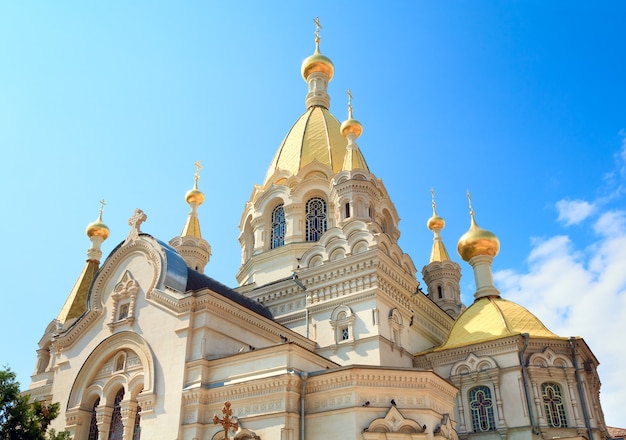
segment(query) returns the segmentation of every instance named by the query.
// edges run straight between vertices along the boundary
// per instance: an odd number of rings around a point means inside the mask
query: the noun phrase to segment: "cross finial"
[[[103,198],[100,202],[101,206],[99,212],[100,219],[102,217],[103,209],[106,204],[104,199]]]
[[[349,119],[351,119],[353,118],[352,113],[352,96],[351,91],[349,88],[347,91],[348,99],[348,103]]]
[[[320,36],[319,32],[322,27],[319,20],[319,16],[314,19],[315,26],[316,24],[315,38],[316,46],[319,51]]]
[[[196,168],[195,175],[195,185],[196,189],[197,189],[199,177],[199,171],[202,167],[199,160],[195,163]]]
[[[430,189],[432,201],[433,214],[436,215],[436,208],[435,197],[435,193],[433,188]]]
[[[474,213],[472,205],[471,196],[469,190],[467,190],[467,196],[469,205],[470,213],[471,216],[474,217]]]

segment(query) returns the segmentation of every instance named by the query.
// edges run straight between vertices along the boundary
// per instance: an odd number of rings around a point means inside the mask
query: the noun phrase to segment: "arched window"
[[[544,406],[547,421],[550,427],[561,428],[567,427],[567,423],[561,388],[557,383],[552,383],[548,382],[541,385],[542,399]]]
[[[438,295],[438,299],[442,299],[443,295],[442,294],[442,289],[440,285],[437,286]]]
[[[327,229],[327,211],[326,202],[320,198],[311,198],[306,205],[306,242],[315,242],[319,240],[322,235]]]
[[[472,425],[474,432],[482,432],[495,430],[493,403],[490,389],[486,386],[479,386],[469,390],[469,403],[471,411]]]
[[[121,407],[121,402],[124,396],[124,390],[122,387],[117,393],[115,397],[109,433],[109,440],[123,440],[123,434],[124,428],[122,420]]]
[[[350,203],[346,203],[345,206],[345,219],[350,218],[351,214],[350,207]]]
[[[96,409],[98,406],[100,402],[100,398],[98,397],[94,403],[93,406],[89,429],[88,440],[98,440],[98,435],[99,433],[97,423],[97,416]]]
[[[271,237],[271,249],[273,249],[284,245],[285,230],[286,228],[285,220],[284,205],[280,204],[281,205],[276,206],[272,212]]]

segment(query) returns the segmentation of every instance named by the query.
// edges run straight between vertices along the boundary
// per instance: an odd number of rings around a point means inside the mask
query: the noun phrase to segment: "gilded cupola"
[[[474,257],[480,255],[487,255],[494,258],[498,253],[500,248],[500,242],[496,235],[489,231],[481,228],[476,224],[474,212],[471,203],[469,192],[467,194],[470,206],[470,228],[466,233],[462,235],[458,242],[457,249],[459,255],[463,260],[468,262]]]

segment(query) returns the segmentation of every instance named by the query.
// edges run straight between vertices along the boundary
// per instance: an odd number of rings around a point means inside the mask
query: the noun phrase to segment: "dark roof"
[[[271,312],[263,305],[237,292],[208,276],[187,267],[187,280],[186,291],[198,291],[207,288],[223,296],[256,313],[269,319],[273,319]]]

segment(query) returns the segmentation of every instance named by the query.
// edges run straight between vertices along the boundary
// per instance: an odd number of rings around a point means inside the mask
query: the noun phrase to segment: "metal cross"
[[[225,440],[229,439],[228,433],[231,428],[236,430],[240,427],[235,416],[234,418],[232,415],[231,403],[228,401],[226,401],[222,409],[222,413],[225,415],[221,419],[216,415],[214,415],[213,420],[214,424],[221,424],[224,429],[225,436]]]
[[[348,102],[349,118],[352,119],[352,103],[351,105],[352,97],[351,91],[349,88],[347,91],[348,98]]]
[[[319,16],[314,19],[314,21],[316,25],[315,37],[316,37],[315,41],[319,46],[320,39],[319,32],[322,27],[319,20]]]
[[[197,185],[199,177],[199,170],[202,168],[199,159],[195,164],[196,168],[195,177],[195,182],[197,188]]]

